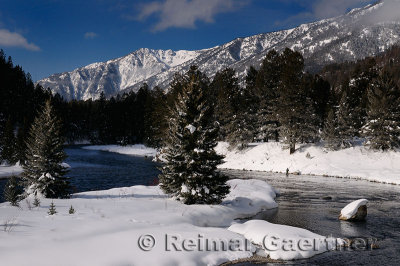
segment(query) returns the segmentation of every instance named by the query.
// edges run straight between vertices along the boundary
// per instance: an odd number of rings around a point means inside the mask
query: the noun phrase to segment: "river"
[[[388,185],[359,180],[309,176],[286,176],[281,174],[224,170],[231,178],[260,179],[264,180],[280,191],[280,196],[276,199],[279,205],[278,209],[262,213],[255,218],[267,220],[271,222],[304,228],[324,236],[329,236],[353,238],[359,237],[366,238],[377,238],[380,249],[368,250],[338,251],[325,253],[304,261],[296,261],[295,264],[320,265],[400,265],[400,186]],[[98,190],[137,185],[150,185],[155,184],[158,173],[157,165],[149,158],[138,157],[100,151],[84,150],[77,146],[65,148],[69,157],[66,161],[71,167],[68,175],[75,192]],[[351,223],[337,220],[340,210],[351,201],[361,198],[369,199],[367,221],[362,223]],[[6,180],[0,180],[0,191],[2,191]]]
[[[151,185],[155,184],[159,172],[157,164],[153,162],[151,158],[132,156],[102,151],[98,151],[81,149],[81,146],[68,146],[65,150],[68,156],[65,162],[71,166],[70,170],[67,175],[70,179],[71,184],[73,188],[73,192],[79,192],[95,190],[104,190],[116,187],[123,187],[137,185]],[[4,187],[6,183],[6,179],[0,179],[0,202],[4,202],[3,195]]]
[[[304,228],[321,235],[345,238],[361,238],[369,240],[374,238],[378,239],[379,249],[337,251],[325,253],[303,261],[296,261],[295,265],[400,265],[400,186],[381,184],[360,180],[300,175],[302,176],[291,175],[287,177],[283,174],[235,171],[226,171],[231,177],[244,178],[252,178],[265,180],[280,192],[280,196],[276,200],[280,207],[275,211],[271,211],[260,214],[257,218],[266,220],[270,222]],[[340,210],[350,202],[362,198],[369,199],[368,208],[368,214],[366,222],[354,223],[338,220]],[[254,265],[249,263],[239,265]],[[332,199],[325,198],[330,196]]]

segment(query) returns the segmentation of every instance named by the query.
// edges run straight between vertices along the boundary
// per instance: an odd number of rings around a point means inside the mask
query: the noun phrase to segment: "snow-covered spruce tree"
[[[344,91],[340,100],[337,112],[338,134],[340,141],[340,147],[343,148],[347,148],[352,146],[353,144],[353,139],[356,135],[357,134],[357,130],[354,125],[353,121],[352,110],[348,102],[347,93],[348,92]]]
[[[231,147],[235,147],[241,149],[246,148],[250,142],[254,141],[254,131],[255,133],[254,124],[257,119],[255,111],[254,98],[252,95],[250,90],[246,87],[241,90],[238,99],[238,107],[236,112],[233,116],[231,121],[227,126],[227,131],[229,132],[226,139],[230,144]]]
[[[227,133],[231,131],[228,128],[233,122],[235,115],[238,113],[239,105],[240,90],[239,81],[234,70],[229,68],[224,69],[224,70],[217,72],[211,84],[211,90],[216,100],[215,113],[216,120],[220,123],[220,139],[226,139]]]
[[[53,215],[57,213],[56,208],[56,207],[53,201],[52,201],[49,207],[48,215],[49,213],[49,215]]]
[[[279,137],[278,131],[279,125],[276,115],[276,109],[278,97],[278,88],[281,78],[281,65],[280,54],[274,50],[271,50],[266,56],[257,74],[256,81],[253,91],[256,96],[258,104],[257,113],[257,120],[255,121],[256,135],[256,141],[267,141],[271,139],[278,141]]]
[[[258,102],[254,92],[255,90],[255,84],[258,71],[254,67],[250,67],[246,76],[246,87],[237,86],[238,91],[236,92],[234,104],[234,111],[231,118],[230,122],[226,125],[226,129],[227,133],[226,139],[229,143],[231,147],[241,149],[246,148],[248,144],[254,140],[256,129],[255,127],[259,118],[257,116],[257,108]]]
[[[368,107],[367,112],[368,116],[367,121],[363,128],[362,132],[367,141],[366,141],[365,145],[377,150],[386,150],[400,147],[400,90],[388,72],[384,71],[370,84],[368,90]]]
[[[338,125],[336,113],[334,108],[332,107],[333,108],[329,110],[328,115],[325,122],[324,127],[322,134],[323,139],[325,143],[325,147],[331,150],[337,150],[341,145],[341,141],[338,130]]]
[[[20,199],[22,192],[22,190],[18,183],[17,177],[13,176],[11,176],[8,180],[5,186],[4,191],[4,199],[9,202],[12,206],[16,206],[20,205],[18,203]]]
[[[196,67],[192,67],[184,77],[183,88],[176,101],[175,107],[170,109],[171,115],[169,122],[169,130],[165,153],[166,162],[162,169],[162,173],[160,176],[160,185],[164,192],[173,196],[187,204],[219,204],[229,191],[229,187],[226,183],[228,178],[217,171],[217,166],[222,162],[223,156],[217,155],[214,149],[217,144],[216,140],[218,136],[219,126],[217,122],[213,121],[213,106],[210,102],[207,94],[208,84],[203,79],[203,74]]]
[[[279,134],[282,140],[289,148],[291,154],[295,152],[296,143],[301,143],[314,141],[318,135],[317,117],[312,103],[312,99],[307,94],[304,86],[303,79],[304,60],[302,56],[299,52],[295,52],[287,48],[281,55],[282,67],[281,81],[278,88],[279,94],[278,103],[276,107],[276,114],[280,125],[279,130]]]
[[[67,157],[63,149],[63,139],[60,133],[61,123],[54,114],[50,101],[47,101],[41,113],[35,119],[30,130],[28,139],[26,143],[27,147],[26,156],[26,162],[23,166],[23,172],[22,176],[27,195],[42,195],[48,198],[64,198],[69,196],[70,189],[68,180],[65,176],[67,169],[62,164]]]

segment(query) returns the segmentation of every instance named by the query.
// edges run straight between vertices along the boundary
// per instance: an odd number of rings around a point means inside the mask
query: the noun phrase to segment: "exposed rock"
[[[343,208],[339,217],[340,220],[349,221],[364,221],[367,215],[367,208],[366,203],[367,205],[368,200],[364,199],[360,199],[349,204],[344,208]]]

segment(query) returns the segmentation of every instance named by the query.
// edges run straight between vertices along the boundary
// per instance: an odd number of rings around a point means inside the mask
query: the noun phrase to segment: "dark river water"
[[[374,238],[378,239],[379,249],[334,251],[325,253],[303,261],[295,261],[287,264],[307,265],[400,265],[400,186],[373,183],[361,180],[308,176],[286,176],[281,174],[237,171],[226,171],[230,176],[241,178],[253,178],[265,180],[275,188],[279,190],[281,194],[276,200],[279,205],[279,209],[260,214],[255,218],[264,219],[273,223],[282,224],[304,228],[324,236],[331,236],[345,238],[363,238],[369,241]],[[340,210],[350,202],[362,198],[369,199],[368,208],[368,214],[366,222],[354,223],[338,220]],[[254,265],[248,263],[237,265]],[[328,196],[333,199],[323,199]]]
[[[376,238],[381,249],[367,250],[352,250],[328,252],[303,261],[288,262],[289,264],[304,265],[400,265],[400,186],[388,185],[356,180],[307,176],[286,176],[281,174],[237,171],[223,171],[233,178],[253,178],[265,180],[275,188],[279,190],[281,195],[276,199],[279,205],[278,209],[260,214],[255,218],[267,220],[271,222],[304,228],[321,235],[348,238]],[[72,167],[68,174],[76,192],[95,190],[99,190],[136,185],[154,185],[159,172],[155,163],[149,158],[131,156],[99,151],[84,150],[77,146],[66,148],[68,156],[67,163]],[[362,223],[350,223],[337,220],[340,211],[346,204],[361,198],[369,199],[367,221]],[[0,197],[6,180],[0,178]],[[248,263],[239,265],[253,265]],[[323,199],[328,196],[332,199]]]
[[[108,152],[88,150],[81,149],[80,146],[71,146],[65,149],[68,156],[66,161],[71,167],[67,175],[70,179],[71,184],[73,187],[73,192],[80,192],[94,190],[103,190],[118,187],[123,187],[137,185],[153,185],[156,181],[159,173],[157,164],[153,162],[151,158],[147,158],[135,156],[131,156]],[[0,179],[0,202],[4,201],[2,196],[6,179]]]

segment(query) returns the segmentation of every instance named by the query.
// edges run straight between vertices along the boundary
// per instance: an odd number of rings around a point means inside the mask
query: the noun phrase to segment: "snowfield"
[[[74,194],[72,199],[58,199],[54,201],[58,213],[52,216],[47,215],[51,199],[41,199],[41,207],[28,209],[34,200],[22,201],[19,208],[10,206],[8,202],[0,204],[0,256],[2,265],[125,265],[218,265],[224,262],[252,256],[255,248],[242,236],[226,229],[234,223],[236,218],[252,216],[262,210],[277,207],[275,190],[265,182],[258,180],[230,180],[231,192],[220,205],[194,205],[188,206],[165,196],[159,187],[137,186]],[[199,243],[209,239],[217,239],[235,243],[235,248],[226,250],[205,249]],[[140,249],[139,243],[145,248],[152,245],[148,237],[140,238],[143,234],[151,236],[155,241],[155,247],[147,252]],[[75,214],[67,214],[71,204],[75,210]],[[193,243],[180,244],[187,239],[193,239]],[[194,251],[183,251],[184,247]]]
[[[5,178],[9,177],[13,175],[17,175],[21,174],[23,170],[21,166],[20,166],[18,162],[16,165],[12,166],[0,165],[0,178]]]
[[[276,172],[285,173],[288,167],[290,173],[297,173],[301,174],[327,176],[344,177],[364,179],[371,181],[400,185],[400,152],[389,151],[385,152],[372,151],[360,145],[354,147],[336,151],[328,151],[321,145],[310,144],[298,146],[296,152],[290,156],[288,150],[284,150],[281,143],[274,142],[258,144],[253,144],[243,151],[235,150],[230,151],[227,143],[221,142],[216,148],[217,152],[226,156],[225,163],[218,167],[226,169],[246,170]]]
[[[121,154],[137,156],[142,156],[155,157],[157,153],[157,150],[152,148],[146,147],[145,145],[139,144],[135,144],[137,145],[118,146],[120,145],[101,145],[85,146],[81,148],[83,149],[92,150],[96,150],[112,152]]]

